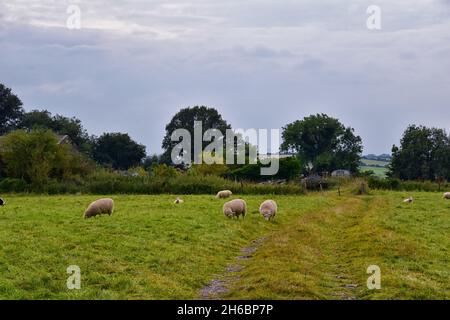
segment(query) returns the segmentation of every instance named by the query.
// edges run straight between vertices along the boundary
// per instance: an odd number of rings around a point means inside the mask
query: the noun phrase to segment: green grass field
[[[360,169],[363,172],[369,171],[373,171],[375,174],[377,176],[381,178],[385,178],[388,171],[388,169],[383,167],[362,166],[361,166]]]
[[[374,172],[376,176],[383,178],[386,177],[386,173],[388,172],[388,168],[387,167],[389,164],[389,162],[376,160],[365,159],[361,159],[361,161],[364,165],[360,166],[360,170],[363,172],[370,171],[370,170]]]
[[[367,166],[381,166],[385,167],[390,163],[387,161],[376,160],[366,159],[361,159],[361,162],[365,164]]]
[[[217,200],[212,196],[184,196],[185,203],[177,206],[172,203],[174,196],[112,196],[116,203],[116,212],[111,216],[82,219],[83,210],[95,196],[41,196],[3,195],[8,204],[0,209],[0,299],[188,299],[205,298],[201,292],[212,280],[219,280],[226,289],[213,297],[253,299],[273,298],[278,299],[427,299],[450,298],[450,201],[444,201],[438,193],[411,193],[416,201],[411,205],[402,204],[402,199],[410,194],[398,192],[381,192],[362,197],[347,195],[339,197],[334,193],[312,194],[305,196],[272,196],[279,204],[279,214],[273,223],[263,220],[257,211],[263,196],[244,196],[250,208],[245,220],[228,220],[222,215],[221,208],[224,200]],[[374,264],[381,268],[382,289],[368,291],[366,268]],[[81,270],[81,290],[68,290],[66,286],[68,265],[78,265]],[[255,239],[261,239],[261,244],[254,253],[243,253],[241,249],[250,246]],[[238,264],[241,268],[236,272],[229,272],[229,266]]]

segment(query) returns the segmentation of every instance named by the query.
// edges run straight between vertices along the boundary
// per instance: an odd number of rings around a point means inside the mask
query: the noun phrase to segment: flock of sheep
[[[84,214],[84,218],[88,218],[103,214],[111,215],[114,210],[114,201],[109,198],[102,198],[104,199],[99,199],[91,203],[86,210]],[[229,218],[239,218],[239,216],[245,217],[247,210],[247,205],[245,201],[241,199],[235,199],[225,203],[223,206],[223,214]],[[270,220],[274,218],[278,210],[277,203],[272,200],[267,200],[262,202],[259,208],[259,211],[266,220]],[[217,192],[216,198],[220,199],[229,198],[232,194],[231,190],[225,190]],[[446,192],[442,195],[444,199],[450,199],[450,192]],[[406,203],[412,203],[414,198],[410,197],[402,201]],[[178,197],[174,202],[176,204],[181,204],[185,202]],[[0,206],[3,206],[7,203],[0,197]]]
[[[111,215],[114,210],[114,201],[109,198],[103,198],[95,201],[90,204],[84,213],[84,217],[88,218],[103,214]],[[247,210],[247,205],[245,201],[241,199],[235,199],[225,203],[223,206],[223,212],[226,217],[231,218],[235,217],[239,219],[239,216],[245,217]],[[260,206],[259,211],[264,218],[269,221],[275,217],[278,208],[276,202],[272,200],[263,201]],[[225,190],[217,192],[216,198],[220,199],[229,198],[232,194],[231,190]],[[178,197],[174,200],[174,204],[180,204],[185,202]]]
[[[90,204],[84,213],[84,217],[88,218],[102,214],[106,214],[111,215],[114,210],[114,201],[109,198],[105,198],[94,201]],[[244,199],[235,199],[225,203],[223,206],[223,213],[226,217],[231,218],[242,216],[244,218],[247,211],[247,205]],[[267,200],[262,202],[259,208],[259,211],[266,220],[270,220],[274,218],[278,210],[277,203],[272,200]],[[216,198],[219,199],[229,198],[233,193],[229,190],[225,190],[217,192]],[[174,202],[174,204],[181,204],[185,202],[181,198],[177,197]],[[443,196],[444,199],[450,199],[450,192],[446,192]],[[409,197],[402,202],[411,203],[413,202],[413,198]],[[0,200],[0,206],[5,203],[1,198]]]
[[[236,217],[238,220],[240,215],[244,218],[247,211],[247,205],[245,200],[239,199],[235,199],[225,203],[223,206],[223,212],[226,217],[231,218]],[[259,211],[266,220],[270,220],[274,218],[277,212],[278,207],[275,201],[271,200],[267,200],[262,202],[260,206]],[[224,190],[218,192],[216,196],[217,199],[229,198],[233,193],[229,190]],[[174,203],[180,203],[181,199],[177,198]]]
[[[87,218],[102,214],[112,214],[114,210],[114,201],[109,198],[105,198],[94,201],[90,204],[84,213],[84,217]],[[226,217],[239,219],[239,216],[245,217],[247,210],[247,205],[244,199],[235,199],[225,203],[223,206],[223,213]],[[269,221],[275,217],[278,209],[277,203],[272,200],[266,200],[259,206],[259,211],[264,218]],[[217,192],[216,198],[219,199],[229,198],[232,194],[231,190],[225,190]],[[174,202],[174,204],[181,204],[185,202],[181,198],[177,197]],[[412,203],[414,198],[410,197],[402,201],[406,203]],[[444,199],[450,199],[450,192],[446,192],[443,196]],[[4,205],[4,201],[0,198],[0,205]]]
[[[87,218],[102,214],[112,214],[114,210],[114,200],[108,198],[100,199],[95,201],[90,204],[84,213],[84,217]],[[225,217],[239,219],[239,216],[245,217],[247,210],[247,203],[241,199],[235,199],[224,203],[222,210]],[[265,200],[259,207],[259,211],[264,218],[264,219],[269,220],[273,219],[277,213],[278,209],[277,203],[272,200]],[[229,198],[233,193],[229,190],[222,190],[217,193],[216,198],[221,199]],[[181,198],[177,197],[173,203],[177,204],[185,203]],[[406,203],[411,203],[414,201],[412,197],[410,197],[402,201]],[[444,199],[450,199],[450,192],[446,192],[444,195]],[[4,204],[4,200],[0,199],[0,205]]]

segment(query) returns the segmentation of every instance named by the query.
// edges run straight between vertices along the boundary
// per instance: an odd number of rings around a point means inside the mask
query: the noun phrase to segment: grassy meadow
[[[360,166],[360,170],[363,172],[369,171],[373,171],[376,176],[382,178],[386,177],[388,170],[387,166],[389,165],[389,162],[385,161],[377,160],[365,159],[361,159],[362,164],[364,165]]]
[[[362,166],[359,168],[361,172],[373,171],[375,175],[376,176],[380,178],[385,178],[387,175],[388,169],[384,167],[363,166]]]
[[[104,216],[87,219],[82,218],[84,209],[96,196],[75,195],[59,196],[3,195],[8,204],[0,209],[0,299],[187,299],[208,298],[201,295],[201,290],[213,280],[220,281],[225,288],[213,298],[274,299],[425,299],[450,298],[450,201],[444,201],[438,193],[412,192],[415,202],[409,206],[401,202],[409,193],[379,191],[367,196],[354,196],[346,193],[339,197],[334,192],[292,196],[272,195],[279,204],[279,211],[275,221],[267,222],[258,214],[258,205],[267,197],[260,195],[245,195],[249,210],[244,220],[229,220],[222,215],[221,208],[225,200],[218,200],[210,195],[182,196],[186,203],[173,205],[173,195],[113,195],[117,208],[113,216]],[[366,268],[373,263],[381,268],[382,289],[368,291]],[[66,267],[77,264],[81,270],[81,290],[68,290]],[[259,238],[262,244],[241,259],[242,250]],[[227,271],[229,265],[240,265],[239,270]]]

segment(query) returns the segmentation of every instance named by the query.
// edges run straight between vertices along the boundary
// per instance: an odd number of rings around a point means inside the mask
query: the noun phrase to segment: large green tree
[[[23,114],[22,102],[11,90],[2,84],[0,84],[0,135],[2,135],[13,129],[15,129],[20,121]]]
[[[345,126],[337,119],[330,117],[325,114],[317,114],[306,117],[302,120],[298,120],[289,124],[283,128],[282,137],[283,141],[281,147],[281,151],[291,152],[297,154],[301,161],[304,171],[312,170],[313,172],[332,171],[336,169],[346,169],[352,172],[357,172],[362,151],[362,141],[360,137],[354,134],[354,129]]]
[[[203,106],[192,107],[182,109],[174,116],[166,127],[166,133],[162,143],[162,147],[164,150],[162,161],[166,163],[171,163],[171,154],[172,150],[179,142],[171,140],[172,133],[177,129],[185,129],[189,131],[192,139],[194,139],[194,121],[202,121],[202,136],[207,129],[218,129],[224,135],[226,134],[226,130],[232,128],[222,117],[216,109]],[[191,159],[193,159],[194,153],[194,145],[192,142],[191,149]],[[202,149],[203,150],[210,142],[203,142]]]
[[[418,179],[425,179],[430,180],[443,179],[450,180],[450,138],[444,129],[430,128],[423,126],[410,125],[405,131],[401,139],[400,148],[394,145],[392,149],[392,157],[389,175],[398,178],[407,180]]]
[[[92,142],[87,132],[82,125],[81,121],[75,117],[69,118],[58,114],[54,116],[47,110],[33,110],[24,114],[20,123],[20,127],[28,130],[35,129],[49,129],[61,135],[67,135],[78,150],[87,153],[91,152],[92,146]]]
[[[99,163],[111,167],[115,169],[126,170],[134,166],[141,164],[141,162],[146,155],[146,149],[144,145],[139,144],[130,138],[129,134],[119,133],[105,133],[97,139],[94,146],[93,155],[94,159]]]
[[[32,110],[32,111],[24,113],[20,123],[21,128],[30,130],[33,129],[49,129],[53,126],[53,121],[52,116],[50,112],[46,110]]]

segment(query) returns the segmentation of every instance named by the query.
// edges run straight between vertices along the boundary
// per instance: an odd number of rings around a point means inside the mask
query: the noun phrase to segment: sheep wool
[[[446,192],[445,194],[444,192],[443,198],[446,199],[450,199],[450,192]]]
[[[84,217],[87,218],[93,217],[98,215],[105,214],[111,215],[113,213],[114,209],[114,202],[112,199],[108,198],[103,198],[105,199],[100,199],[93,202],[89,205],[84,214]]]
[[[177,197],[175,201],[174,200],[174,204],[179,204],[184,203],[184,200],[183,200],[178,197]]]
[[[277,205],[275,201],[271,200],[267,200],[262,203],[261,204],[259,210],[261,214],[266,220],[270,220],[274,218],[277,212]]]
[[[216,198],[220,199],[223,198],[227,198],[231,196],[232,194],[233,193],[229,190],[222,190],[217,193]]]
[[[408,198],[402,201],[405,203],[412,203],[413,202],[413,198],[411,197]]]
[[[240,199],[237,199],[227,202],[223,205],[223,212],[225,216],[229,218],[233,218],[234,217],[239,218],[240,214],[244,218],[246,213],[247,207],[246,203],[244,200]]]

